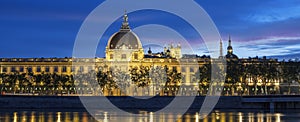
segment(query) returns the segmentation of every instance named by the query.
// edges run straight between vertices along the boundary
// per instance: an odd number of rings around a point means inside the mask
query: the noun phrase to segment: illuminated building
[[[80,73],[88,73],[92,70],[99,71],[108,71],[112,70],[123,71],[128,71],[132,68],[137,67],[166,67],[170,70],[176,71],[181,74],[182,78],[181,86],[185,86],[183,90],[190,90],[195,91],[199,90],[199,86],[196,84],[198,79],[197,73],[200,67],[206,65],[210,65],[212,59],[208,56],[202,56],[181,54],[181,44],[171,44],[167,47],[164,47],[163,52],[157,53],[152,52],[151,48],[148,49],[146,55],[141,42],[139,38],[130,28],[127,14],[125,14],[123,18],[123,22],[120,30],[111,36],[108,41],[105,51],[105,58],[96,58],[95,57],[95,62],[89,63],[94,60],[94,59],[77,59],[82,61],[74,67],[72,64],[74,60],[73,58],[0,58],[0,71],[4,74],[10,74],[18,72],[20,74],[24,73],[43,74],[51,74],[55,73],[61,75],[72,75]],[[260,82],[260,84],[255,84],[261,86],[264,84],[274,91],[279,89],[278,86],[281,80],[278,78],[267,83],[261,83],[263,81],[252,81],[258,79],[251,79],[249,75],[240,76],[237,71],[239,68],[253,64],[257,65],[265,63],[277,65],[280,63],[276,60],[270,59],[251,58],[247,59],[248,58],[239,59],[233,52],[233,48],[231,44],[231,38],[229,37],[227,50],[227,54],[223,57],[223,44],[221,39],[220,42],[220,54],[219,58],[226,58],[228,63],[227,70],[232,72],[227,73],[232,77],[227,77],[224,91],[228,91],[231,86],[238,86],[235,91],[249,92],[255,86],[254,82]],[[250,86],[252,87],[247,88],[241,86]],[[159,87],[156,91],[161,91]],[[276,88],[272,87],[276,86]]]

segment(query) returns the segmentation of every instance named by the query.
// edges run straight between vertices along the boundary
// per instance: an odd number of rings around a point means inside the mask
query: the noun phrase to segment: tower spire
[[[123,22],[121,28],[121,30],[130,30],[128,19],[127,11],[125,9],[125,12],[123,16]]]
[[[227,49],[227,53],[230,54],[234,53],[233,52],[233,49],[231,43],[231,36],[229,35],[228,45]]]
[[[220,39],[220,56],[218,57],[222,58],[223,56],[223,48],[222,39]]]
[[[229,35],[229,42],[228,46],[231,46],[231,35]]]

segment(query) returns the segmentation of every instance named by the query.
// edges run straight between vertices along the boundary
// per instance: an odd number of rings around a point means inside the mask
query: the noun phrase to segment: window
[[[192,66],[190,69],[190,72],[194,72],[194,68]]]
[[[103,67],[101,65],[99,68],[98,66],[98,71],[102,71],[103,69]]]
[[[76,68],[74,67],[76,66],[72,66],[71,68],[71,72],[74,72]]]
[[[138,54],[134,54],[134,59],[137,60],[138,58]]]
[[[67,72],[67,67],[65,66],[62,67],[62,72]]]
[[[113,59],[113,54],[110,54],[110,59]]]
[[[121,58],[124,59],[126,59],[126,54],[122,54]]]
[[[54,72],[58,72],[58,66],[54,66]]]
[[[186,82],[186,75],[182,75],[182,81],[185,82]]]
[[[50,70],[49,66],[46,66],[45,68],[45,72],[50,72]]]
[[[16,68],[15,67],[11,67],[11,72],[16,72]]]
[[[172,71],[177,71],[177,67],[175,66],[173,66],[172,69]]]
[[[81,66],[80,65],[79,72],[84,72],[84,68],[85,67]]]
[[[7,72],[7,67],[2,67],[2,72]]]
[[[185,67],[182,67],[181,72],[186,72],[186,71]]]
[[[27,71],[29,72],[32,72],[32,67],[27,67]]]
[[[93,66],[88,66],[88,71],[93,71]]]
[[[195,75],[193,74],[189,76],[191,77],[190,78],[191,82],[196,82],[196,80],[197,80]]]
[[[24,67],[22,66],[20,67],[19,68],[19,72],[24,72]]]
[[[39,66],[37,66],[36,72],[41,72],[41,67]]]

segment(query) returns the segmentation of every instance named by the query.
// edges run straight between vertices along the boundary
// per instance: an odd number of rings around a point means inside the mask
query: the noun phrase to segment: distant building
[[[233,52],[233,48],[231,44],[231,38],[229,35],[229,38],[227,50],[226,58],[229,59],[236,59],[237,61],[238,57],[239,56],[236,56]]]

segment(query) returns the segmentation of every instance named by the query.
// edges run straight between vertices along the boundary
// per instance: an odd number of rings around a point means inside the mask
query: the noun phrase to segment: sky
[[[231,36],[234,53],[240,57],[246,57],[264,56],[281,59],[300,58],[300,0],[294,0],[287,1],[277,0],[267,0],[263,1],[257,0],[244,0],[246,1],[235,0],[225,1],[219,0],[199,1],[197,2],[209,15],[214,22],[222,37],[224,49],[226,49],[228,37]],[[0,0],[0,57],[4,58],[9,57],[71,57],[75,40],[78,32],[82,24],[88,15],[99,5],[104,1],[97,0],[74,0],[70,1],[56,0],[47,1],[29,0]],[[175,27],[173,29],[187,28],[185,34],[193,32],[193,28],[189,28],[189,24],[175,16],[161,12],[145,10],[136,12],[129,13],[129,23],[135,33],[139,36],[146,51],[150,45],[156,51],[160,51],[162,47],[170,43],[179,43],[188,48],[193,47],[193,53],[200,55],[209,54],[202,42],[194,41],[197,35],[183,36],[174,31],[169,27]],[[122,20],[122,14],[120,18],[113,22],[101,38],[98,48],[96,56],[103,57],[108,38],[115,32],[119,30]],[[156,22],[168,24],[169,28],[165,26],[153,25],[139,26],[145,23],[152,24]],[[189,49],[183,49],[183,53],[190,53]],[[159,20],[153,19],[153,16],[159,17]],[[173,2],[172,5],[180,7]],[[185,10],[185,8],[180,9]]]

